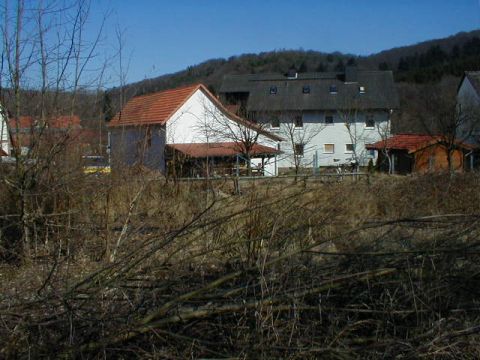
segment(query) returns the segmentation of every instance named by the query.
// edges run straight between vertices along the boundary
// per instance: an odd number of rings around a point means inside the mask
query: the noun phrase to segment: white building
[[[458,88],[457,95],[457,103],[458,117],[457,121],[458,127],[458,132],[457,137],[462,140],[477,145],[480,143],[480,71],[470,71],[465,73]]]
[[[372,143],[387,137],[390,132],[390,118],[392,111],[400,106],[391,71],[361,71],[353,67],[348,67],[344,73],[307,73],[299,74],[292,72],[286,75],[265,74],[225,76],[220,92],[224,104],[260,124],[266,124],[269,130],[285,139],[281,144],[281,149],[284,155],[279,161],[279,168],[292,168],[296,162],[305,167],[331,166],[355,162],[365,167],[370,159],[376,160],[376,152],[365,150],[365,144]]]
[[[109,124],[110,143],[113,162],[128,165],[140,164],[164,173],[170,170],[180,172],[186,176],[204,175],[205,172],[217,175],[232,174],[240,164],[245,164],[248,159],[262,163],[266,174],[276,174],[276,158],[278,151],[278,143],[281,138],[265,130],[260,126],[231,113],[210,93],[206,87],[199,84],[132,98]]]

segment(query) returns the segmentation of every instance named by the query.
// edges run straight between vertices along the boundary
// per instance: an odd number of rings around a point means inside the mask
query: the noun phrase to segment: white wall
[[[2,112],[0,108],[0,146],[3,151],[9,155],[10,155],[11,148],[10,139],[8,131],[7,120],[3,115],[3,110]]]
[[[246,128],[227,117],[205,94],[202,90],[198,89],[175,114],[171,117],[166,126],[166,144],[198,143],[231,142],[241,138],[240,131]],[[277,142],[264,135],[260,134],[256,143],[277,149]],[[276,170],[275,161],[270,161],[267,169],[269,173]],[[253,159],[252,163],[256,164],[258,159]],[[248,131],[255,132],[255,130],[246,130]]]
[[[335,112],[327,113],[333,117],[333,124],[325,124],[325,112],[318,112],[303,112],[303,127],[294,129],[295,142],[301,143],[305,139],[304,154],[301,160],[301,166],[312,167],[315,154],[318,154],[318,166],[329,166],[348,163],[353,159],[354,153],[346,151],[346,144],[355,144],[357,158],[362,166],[367,165],[370,158],[376,161],[376,154],[372,157],[365,148],[365,144],[373,143],[382,139],[381,134],[389,133],[390,115],[387,111],[379,111],[368,113],[374,115],[375,128],[365,128],[366,113],[349,114],[351,119],[355,118],[349,131],[345,124],[346,114]],[[283,157],[279,158],[278,167],[294,167],[292,141],[281,142],[281,149],[284,153]],[[288,134],[291,127],[291,122],[294,118],[294,114],[285,114],[280,116],[280,128],[270,128],[271,132],[288,139]],[[325,153],[324,144],[334,144],[334,153]],[[269,121],[268,116],[264,116],[263,121]]]
[[[477,143],[480,136],[480,124],[478,124],[478,120],[480,113],[480,97],[468,78],[465,76],[458,90],[457,97],[457,102],[458,106],[457,109],[460,113],[460,122],[457,136],[463,141],[467,141]]]

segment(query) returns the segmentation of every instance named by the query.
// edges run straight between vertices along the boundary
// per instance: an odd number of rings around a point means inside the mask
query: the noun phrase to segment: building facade
[[[348,66],[344,73],[300,73],[290,72],[286,75],[268,74],[242,75],[225,75],[220,91],[221,100],[230,108],[252,120],[267,127],[269,131],[282,137],[281,149],[283,154],[279,159],[279,168],[287,169],[299,165],[305,167],[335,166],[340,164],[355,163],[361,166],[366,166],[371,158],[375,162],[377,155],[376,151],[365,149],[365,144],[372,143],[390,135],[390,118],[393,111],[399,107],[399,102],[391,71],[364,71]]]

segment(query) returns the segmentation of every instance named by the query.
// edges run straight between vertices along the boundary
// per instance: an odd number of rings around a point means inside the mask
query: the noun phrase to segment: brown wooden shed
[[[399,134],[373,144],[366,145],[367,149],[378,151],[378,157],[377,164],[378,168],[386,172],[391,169],[391,173],[398,174],[436,172],[449,170],[448,161],[448,144],[451,143],[441,136],[410,134]],[[467,169],[471,169],[473,165],[473,152],[474,148],[470,145],[462,142],[456,141],[451,154],[451,166],[454,171],[461,172]]]

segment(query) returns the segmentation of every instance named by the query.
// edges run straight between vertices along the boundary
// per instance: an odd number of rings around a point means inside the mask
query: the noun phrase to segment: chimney
[[[348,83],[354,83],[358,81],[358,79],[357,74],[358,70],[356,65],[347,65],[345,69],[345,82]]]

